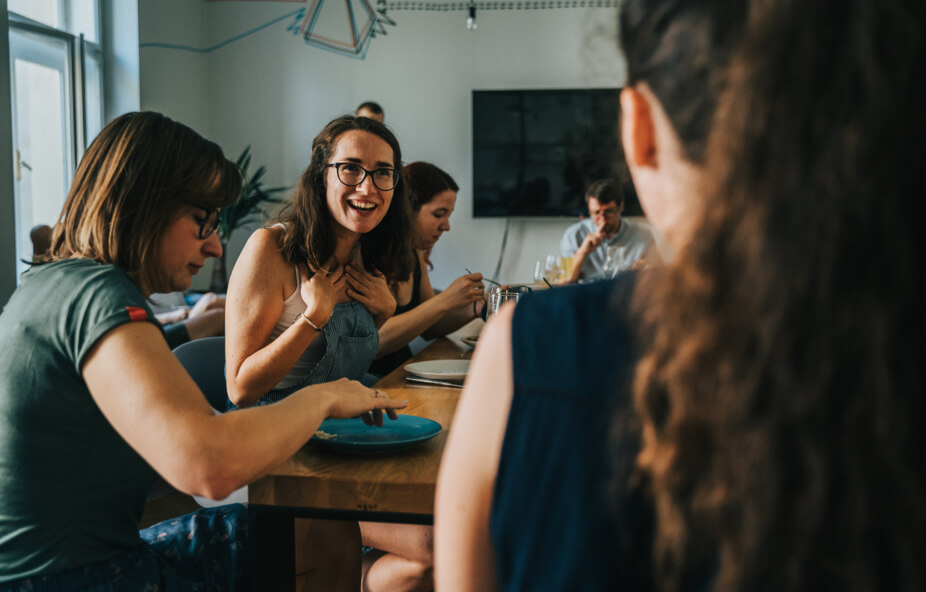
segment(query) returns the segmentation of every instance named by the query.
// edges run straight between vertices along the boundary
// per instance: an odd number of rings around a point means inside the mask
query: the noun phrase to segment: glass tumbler
[[[489,292],[487,318],[490,317],[496,313],[508,302],[517,302],[522,292],[521,291],[495,289]]]

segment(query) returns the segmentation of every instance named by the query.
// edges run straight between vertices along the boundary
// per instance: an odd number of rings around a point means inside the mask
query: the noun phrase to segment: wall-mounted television
[[[625,188],[625,215],[643,215],[629,178],[618,132],[620,88],[596,88],[592,89],[527,90],[476,90],[472,92],[473,134],[473,217],[573,217],[587,213],[584,198],[585,188],[594,181],[610,177],[621,181]]]

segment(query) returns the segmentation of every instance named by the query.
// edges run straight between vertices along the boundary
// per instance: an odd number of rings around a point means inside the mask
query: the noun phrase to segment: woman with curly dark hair
[[[651,590],[651,511],[643,489],[631,479],[641,438],[633,414],[632,380],[639,350],[630,305],[638,272],[626,272],[611,280],[533,293],[493,317],[482,334],[450,433],[438,481],[435,515],[436,579],[441,590],[598,590],[616,587],[632,590]],[[621,94],[622,140],[638,194],[649,218],[670,242],[684,242],[683,224],[699,203],[699,186],[705,182],[706,145],[729,61],[748,17],[741,0],[624,0],[621,11],[621,41],[628,65],[628,82]],[[620,411],[620,437],[610,443],[611,417]]]
[[[926,131],[920,105],[926,78],[926,12],[921,0],[816,1],[777,0],[748,2],[749,18],[742,48],[735,56],[708,150],[706,204],[691,221],[675,261],[637,293],[652,339],[636,375],[636,397],[644,422],[644,447],[638,459],[651,484],[658,516],[656,566],[665,590],[684,589],[692,574],[713,574],[715,590],[923,590],[926,585],[926,490],[922,458],[923,365],[913,346],[921,334],[913,275],[918,261],[914,203],[922,192],[921,143]]]

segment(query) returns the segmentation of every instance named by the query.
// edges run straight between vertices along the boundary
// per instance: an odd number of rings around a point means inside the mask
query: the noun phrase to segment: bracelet
[[[315,330],[319,332],[323,329],[314,324],[305,313],[306,312],[301,312],[299,316],[311,327]],[[321,326],[324,327],[324,325]]]

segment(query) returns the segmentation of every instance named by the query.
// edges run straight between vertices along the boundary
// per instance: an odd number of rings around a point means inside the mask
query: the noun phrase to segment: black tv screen
[[[600,89],[473,91],[473,191],[474,217],[572,217],[587,213],[584,198],[585,188],[593,182],[605,178],[615,178],[623,183],[625,190],[625,215],[643,215],[629,179],[618,130],[620,88]]]

